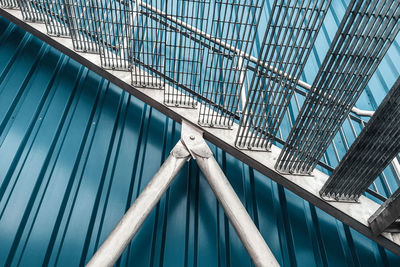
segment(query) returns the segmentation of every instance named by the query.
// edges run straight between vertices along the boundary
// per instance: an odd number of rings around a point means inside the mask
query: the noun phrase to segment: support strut
[[[113,266],[145,220],[158,202],[169,186],[186,162],[190,159],[190,155],[180,140],[172,150],[170,155],[161,167],[141,193],[111,233],[103,243],[86,266],[88,267]]]
[[[221,205],[256,267],[265,266],[271,267],[280,266],[272,253],[226,177],[216,161],[210,149],[204,140],[201,132],[195,129],[183,122],[182,127],[182,135],[181,139],[173,149],[170,155],[124,216],[94,255],[86,267],[113,266],[152,210],[186,162],[193,158],[195,159],[206,178]]]
[[[205,141],[202,137],[202,133],[193,128],[189,125],[182,123],[182,129],[183,135],[182,140],[197,163],[204,175],[235,230],[250,256],[255,266],[263,266],[267,267],[280,266],[248,213],[226,177]]]

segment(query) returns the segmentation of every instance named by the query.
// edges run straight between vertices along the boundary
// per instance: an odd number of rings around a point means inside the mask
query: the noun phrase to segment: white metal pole
[[[255,266],[263,266],[270,267],[279,266],[279,264],[272,253],[243,205],[221,169],[216,161],[213,157],[206,158],[202,157],[196,157],[196,161],[218,199],[230,221],[248,252]]]
[[[205,176],[213,191],[238,235],[244,246],[248,252],[255,266],[261,266],[272,267],[279,266],[279,264],[252,220],[247,211],[236,194],[225,175],[213,156],[212,152],[203,138],[203,133],[188,123],[182,121],[182,135],[181,140],[197,163],[199,167]]]
[[[145,220],[158,202],[173,180],[185,163],[190,159],[190,155],[184,145],[179,141],[172,151],[170,155],[161,167],[141,193],[111,233],[103,243],[86,266],[90,267],[109,266],[113,266]]]
[[[206,178],[218,200],[221,205],[247,251],[255,266],[266,266],[270,267],[279,266],[279,264],[249,215],[219,165],[216,161],[210,149],[204,139],[201,132],[184,121],[182,124],[182,136],[181,140],[197,163]]]

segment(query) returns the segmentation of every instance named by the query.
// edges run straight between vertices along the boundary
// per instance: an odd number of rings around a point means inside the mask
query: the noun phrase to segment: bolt
[[[190,140],[195,140],[195,136],[191,135],[193,136],[190,136]]]

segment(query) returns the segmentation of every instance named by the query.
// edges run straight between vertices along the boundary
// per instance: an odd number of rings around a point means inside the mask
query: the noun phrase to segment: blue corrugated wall
[[[180,135],[180,126],[121,90],[5,20],[0,18],[0,265],[15,266],[78,266],[87,262],[164,160]],[[215,155],[279,262],[284,266],[400,266],[400,259],[371,241],[220,150],[213,147]],[[123,266],[250,266],[252,262],[196,165],[192,163],[185,167],[125,252],[118,264]]]

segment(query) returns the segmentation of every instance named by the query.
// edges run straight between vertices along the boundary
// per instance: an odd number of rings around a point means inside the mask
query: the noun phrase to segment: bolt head
[[[191,135],[193,136],[190,136],[190,140],[195,140],[195,136]]]

